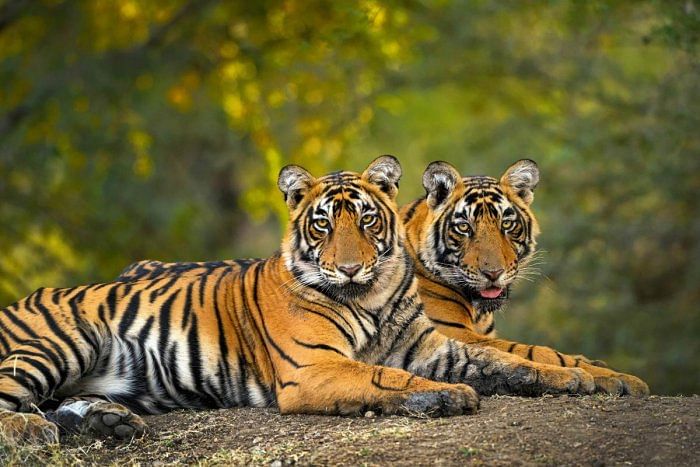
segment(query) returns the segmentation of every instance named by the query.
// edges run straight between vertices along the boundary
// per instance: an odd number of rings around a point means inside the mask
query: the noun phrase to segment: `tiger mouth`
[[[492,286],[484,289],[478,292],[481,298],[491,300],[497,299],[506,294],[506,289],[504,288]]]
[[[502,308],[508,300],[510,287],[508,285],[502,288],[496,287],[488,287],[480,290],[476,288],[468,288],[465,295],[467,296],[469,301],[482,312],[493,312]]]

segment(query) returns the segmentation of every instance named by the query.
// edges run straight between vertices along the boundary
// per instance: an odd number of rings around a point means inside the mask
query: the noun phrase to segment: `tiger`
[[[455,167],[446,162],[438,161],[431,163],[424,172],[423,183],[427,195],[404,206],[399,213],[406,230],[406,249],[414,260],[419,292],[427,314],[438,331],[445,335],[463,342],[496,348],[532,361],[564,367],[580,367],[594,377],[597,392],[621,395],[644,396],[649,394],[649,387],[639,378],[609,369],[603,362],[576,355],[567,355],[548,347],[524,344],[496,338],[494,315],[508,300],[510,287],[533,257],[540,229],[531,207],[540,176],[537,164],[528,158],[513,163],[499,179],[486,176],[461,176]]]
[[[580,369],[539,364],[492,348],[468,345],[438,333],[425,315],[396,202],[401,166],[393,156],[383,156],[373,161],[362,173],[342,171],[315,178],[302,167],[291,165],[281,169],[278,182],[291,217],[279,251],[265,259],[142,267],[133,278],[69,288],[42,288],[0,311],[0,432],[6,441],[56,443],[61,432],[79,431],[123,440],[142,435],[147,430],[141,415],[167,412],[179,408],[276,407],[280,413],[356,415],[370,410],[382,414],[445,416],[475,413],[479,404],[479,394],[589,394],[595,389],[592,376]],[[57,405],[42,412],[49,402]]]

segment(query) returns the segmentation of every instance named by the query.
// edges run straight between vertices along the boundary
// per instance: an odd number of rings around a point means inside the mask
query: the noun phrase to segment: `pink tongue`
[[[495,287],[491,287],[480,291],[480,295],[484,298],[491,298],[489,299],[497,298],[501,293],[503,289],[501,288]]]

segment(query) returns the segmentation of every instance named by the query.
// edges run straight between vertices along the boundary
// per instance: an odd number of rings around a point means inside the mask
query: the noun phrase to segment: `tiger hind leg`
[[[57,425],[46,419],[39,414],[15,412],[7,409],[0,409],[0,444],[14,445],[23,443],[38,444],[54,444],[59,442],[59,430]]]
[[[46,416],[56,423],[64,432],[73,433],[84,433],[126,441],[143,436],[146,430],[146,425],[141,417],[122,405],[94,396],[83,397],[77,396],[64,400],[55,411]]]
[[[59,442],[59,429],[55,424],[47,420],[41,414],[28,412],[37,411],[39,403],[49,397],[43,397],[55,389],[52,384],[55,380],[43,355],[34,352],[30,347],[20,346],[12,353],[5,356],[0,364],[0,442],[11,445],[24,443],[37,444],[51,444]]]
[[[45,418],[39,407],[44,402],[52,398],[54,394],[60,387],[73,385],[79,380],[81,365],[90,366],[92,356],[87,353],[78,355],[67,351],[52,341],[40,339],[28,339],[14,344],[0,361],[0,441],[14,443],[50,444],[59,442],[59,427],[52,421]]]

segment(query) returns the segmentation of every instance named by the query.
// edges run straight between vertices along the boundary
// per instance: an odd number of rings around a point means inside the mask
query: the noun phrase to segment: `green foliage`
[[[286,214],[276,183],[277,172],[285,163],[298,163],[319,174],[335,168],[361,169],[378,154],[393,153],[401,159],[405,170],[400,197],[405,202],[421,194],[420,175],[429,161],[448,159],[464,172],[498,175],[515,159],[531,156],[543,169],[534,207],[543,227],[541,278],[518,286],[513,305],[498,319],[502,335],[596,357],[646,378],[657,393],[698,392],[700,364],[692,356],[699,353],[700,213],[700,98],[698,48],[700,6],[695,0],[632,2],[490,2],[461,0],[336,2],[317,0],[275,2],[60,0],[7,0],[0,8],[0,269],[0,302],[8,303],[38,287],[110,280],[128,263],[145,258],[196,260],[269,255],[277,246]]]

